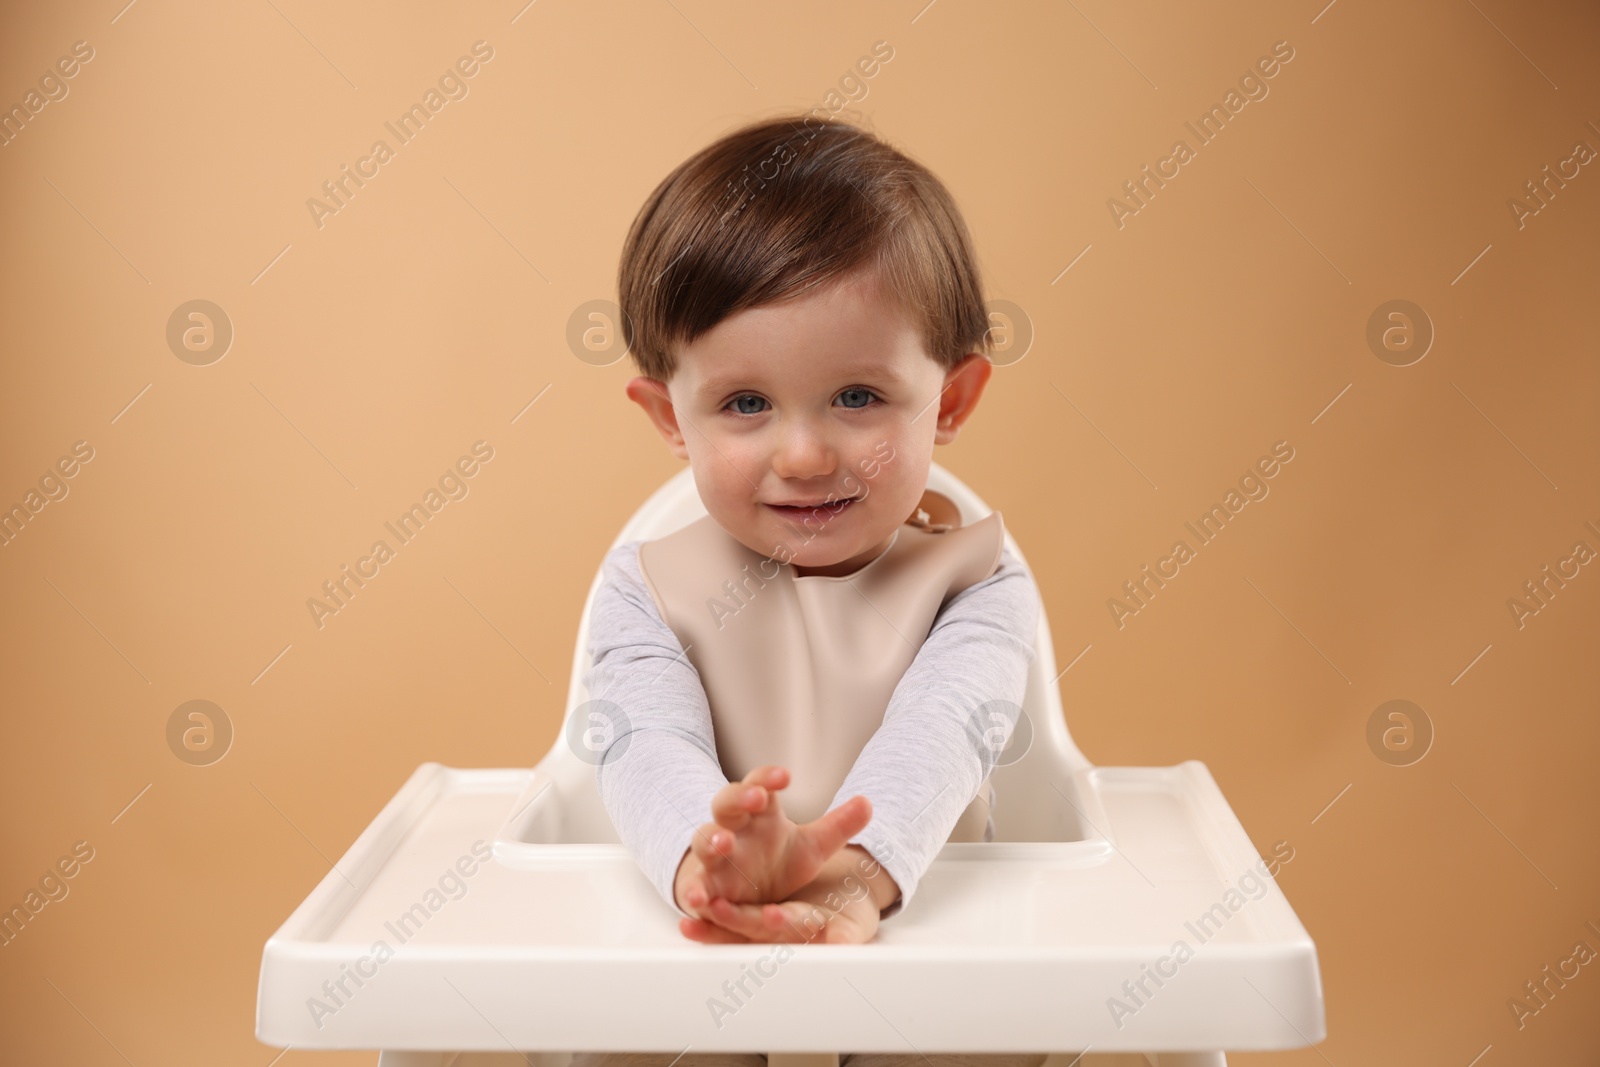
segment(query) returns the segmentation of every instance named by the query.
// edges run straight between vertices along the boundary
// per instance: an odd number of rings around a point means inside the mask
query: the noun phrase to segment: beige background
[[[0,956],[0,1058],[9,1063],[259,1064],[276,1056],[252,1035],[261,946],[418,764],[528,766],[555,741],[581,599],[619,524],[678,466],[621,389],[633,368],[578,360],[564,338],[574,308],[611,296],[622,234],[649,189],[685,156],[748,118],[819,106],[878,39],[895,49],[853,110],[948,183],[975,233],[990,294],[1024,308],[1037,336],[1023,360],[999,369],[961,441],[935,454],[1001,510],[1038,576],[1057,649],[1070,730],[1097,764],[1207,763],[1259,849],[1294,845],[1279,881],[1321,952],[1329,1034],[1318,1050],[1235,1056],[1239,1064],[1582,1064],[1600,1055],[1600,967],[1588,966],[1520,1029],[1506,1003],[1581,940],[1600,950],[1595,778],[1600,565],[1590,564],[1519,630],[1506,602],[1580,540],[1600,552],[1594,306],[1600,168],[1591,162],[1520,229],[1506,202],[1581,142],[1600,150],[1596,14],[1556,3],[1129,3],[748,5],[714,2],[320,5],[298,0],[225,4],[12,5],[0,20],[0,99],[8,108],[81,39],[95,55],[0,154],[3,218],[0,503],[9,508],[79,439],[95,456],[0,554],[5,706],[0,904],[9,910],[80,839],[95,856]],[[1270,489],[1120,630],[1105,604],[1279,439],[1296,449]],[[495,455],[426,531],[319,630],[305,604],[478,439]],[[480,38],[495,57],[320,230],[305,205]],[[1282,39],[1296,57],[1122,229],[1108,203]],[[1373,310],[1399,297],[1421,305],[1437,331],[1425,359],[1404,368],[1379,360],[1364,339]],[[237,334],[224,358],[206,367],[179,361],[164,338],[173,310],[198,297],[224,308]],[[221,705],[237,734],[220,763],[192,767],[167,748],[167,719],[192,698]],[[1420,763],[1391,767],[1367,747],[1368,716],[1391,698],[1419,704],[1436,734]],[[291,1051],[278,1063],[372,1063],[372,1054]]]

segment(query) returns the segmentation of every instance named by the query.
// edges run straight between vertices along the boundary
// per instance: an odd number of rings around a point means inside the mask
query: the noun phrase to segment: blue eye
[[[753,394],[744,394],[734,398],[729,402],[729,406],[736,407],[736,414],[747,415],[759,414],[762,409],[749,410],[737,407],[741,401],[752,400],[760,404],[764,404],[767,402],[762,398]]]
[[[873,400],[878,398],[873,393],[866,389],[859,387],[853,387],[840,394],[841,399],[854,393],[866,398],[861,404],[845,404],[844,406],[848,408],[859,409],[870,405]]]
[[[740,394],[729,401],[723,408],[734,415],[748,417],[762,413],[767,408],[767,400],[755,394]],[[846,402],[841,405],[849,410],[860,410],[870,406],[873,402],[881,399],[874,392],[862,387],[850,387],[838,395],[840,400],[853,396],[859,399],[859,403]]]

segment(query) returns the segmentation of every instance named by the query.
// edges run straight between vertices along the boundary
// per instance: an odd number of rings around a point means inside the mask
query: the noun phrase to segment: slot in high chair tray
[[[535,773],[526,769],[461,770],[423,763],[264,947],[256,1035],[275,1047],[562,1051],[739,1050],[970,1051],[1260,1049],[1299,1047],[1322,1040],[1325,1030],[1316,948],[1275,882],[1265,878],[1227,894],[1261,861],[1203,764],[1190,761],[1166,768],[1095,768],[1085,773],[1114,846],[1088,862],[1081,842],[948,843],[925,875],[912,908],[888,919],[869,945],[702,945],[681,937],[675,917],[621,845],[567,846],[567,862],[519,870],[488,857],[498,830]]]

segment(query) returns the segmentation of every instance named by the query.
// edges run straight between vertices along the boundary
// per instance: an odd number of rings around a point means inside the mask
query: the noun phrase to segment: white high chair
[[[886,921],[866,945],[700,944],[678,933],[676,917],[620,843],[596,789],[594,764],[562,733],[533,770],[420,767],[265,945],[259,986],[256,1036],[273,1047],[380,1049],[379,1067],[437,1067],[519,1063],[565,1067],[573,1051],[766,1051],[770,1067],[838,1067],[838,1052],[1053,1052],[1045,1067],[1141,1062],[1198,1067],[1225,1064],[1223,1051],[1298,1048],[1325,1038],[1324,1006],[1315,946],[1255,850],[1203,763],[1191,760],[1169,767],[1092,767],[1066,729],[1048,623],[1041,612],[1021,720],[993,775],[995,840],[947,843],[926,872],[912,906]],[[687,467],[649,497],[612,543],[663,536],[706,514]],[[564,722],[583,704],[590,610],[601,577],[597,570],[581,616]],[[991,510],[955,476],[934,463],[928,487],[953,499],[968,524]]]

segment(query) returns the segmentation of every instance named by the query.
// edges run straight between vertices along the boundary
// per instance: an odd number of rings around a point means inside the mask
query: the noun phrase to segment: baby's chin
[[[886,540],[892,531],[876,531],[863,524],[846,527],[832,525],[834,520],[807,523],[777,514],[763,505],[756,504],[758,513],[752,521],[730,523],[721,516],[713,516],[723,529],[747,548],[775,561],[809,569],[832,567],[861,554]],[[856,519],[867,517],[864,510]],[[846,510],[861,506],[853,503]]]
[[[773,558],[810,572],[822,571],[844,565],[852,570],[864,565],[880,555],[893,531],[871,531],[859,529],[843,535],[831,537],[821,532],[808,541],[803,534],[786,533],[777,543],[783,546],[776,551],[770,549],[765,552]]]

